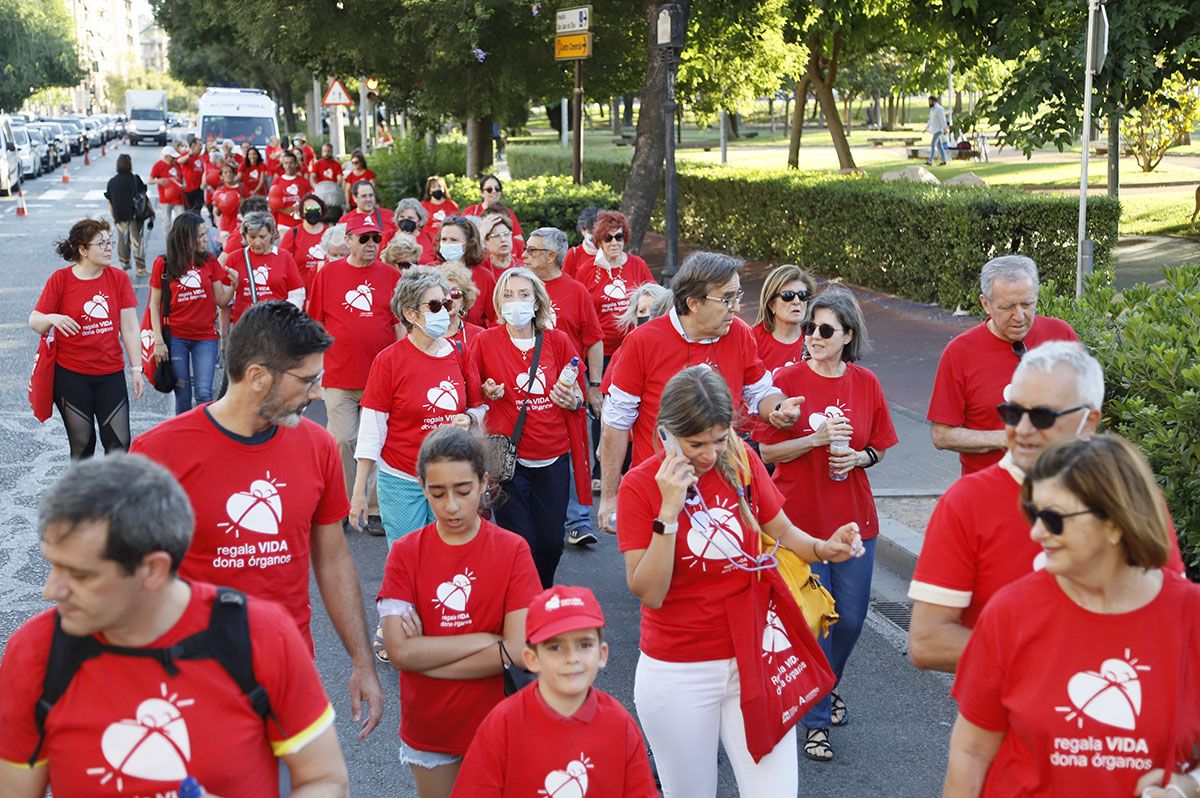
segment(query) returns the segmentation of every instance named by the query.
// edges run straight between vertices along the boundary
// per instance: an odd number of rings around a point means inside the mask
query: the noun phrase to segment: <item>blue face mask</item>
[[[425,334],[434,339],[444,337],[448,331],[450,324],[450,316],[447,310],[443,309],[435,313],[431,312],[425,312],[425,323],[420,326]]]
[[[440,244],[439,253],[444,261],[461,261],[463,257],[465,249],[464,245],[460,243],[444,242]]]

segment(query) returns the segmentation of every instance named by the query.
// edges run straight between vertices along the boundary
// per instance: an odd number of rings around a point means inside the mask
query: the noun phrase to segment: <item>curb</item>
[[[911,580],[924,537],[919,533],[883,513],[879,513],[878,517],[880,529],[876,549],[876,563],[881,563],[891,572],[907,581]]]

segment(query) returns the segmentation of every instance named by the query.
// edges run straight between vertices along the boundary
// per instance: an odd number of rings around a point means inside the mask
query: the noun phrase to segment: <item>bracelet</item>
[[[1163,789],[1166,791],[1176,793],[1181,798],[1190,798],[1185,791],[1177,785],[1173,783],[1168,783]]]
[[[863,468],[869,468],[875,465],[879,462],[879,456],[877,451],[872,446],[866,446],[863,450],[867,455],[869,459],[869,463]]]
[[[589,386],[592,387],[599,387],[603,384],[602,383],[601,381],[590,381],[589,379]]]

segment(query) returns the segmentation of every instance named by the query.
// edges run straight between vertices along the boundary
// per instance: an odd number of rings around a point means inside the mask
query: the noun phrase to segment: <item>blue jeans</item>
[[[218,352],[218,340],[190,340],[171,336],[169,344],[169,353],[178,383],[174,391],[176,416],[193,408],[193,390],[196,405],[212,401],[213,397],[213,382]]]
[[[932,162],[936,152],[940,152],[940,162],[944,165],[947,161],[947,149],[944,130],[932,134],[930,149],[929,161]]]
[[[578,500],[574,486],[574,478],[573,463],[568,452],[568,462],[570,466],[569,474],[570,480],[568,492],[568,501],[566,513],[565,526],[566,530],[592,531],[591,513],[592,507],[581,505]]]
[[[864,556],[841,563],[812,563],[811,568],[835,599],[839,620],[832,628],[829,636],[818,639],[836,677],[840,681],[848,659],[861,633],[869,605],[876,539],[863,541],[865,551]],[[830,727],[831,699],[827,696],[803,717],[803,725],[809,729]]]

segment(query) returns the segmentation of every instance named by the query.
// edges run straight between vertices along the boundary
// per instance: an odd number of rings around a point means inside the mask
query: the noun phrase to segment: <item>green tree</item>
[[[20,0],[0,0],[0,51],[3,55],[0,71],[0,109],[16,110],[36,91],[47,87],[76,85],[85,76],[78,62],[72,22],[61,0],[41,0],[31,3]]]
[[[1132,111],[1121,120],[1121,132],[1143,172],[1152,172],[1159,164],[1170,147],[1174,146],[1192,130],[1200,115],[1200,84],[1175,77],[1165,83],[1162,91],[1143,106]]]
[[[177,112],[193,110],[203,90],[199,87],[186,85],[169,74],[156,72],[150,72],[139,66],[132,66],[127,76],[109,75],[107,82],[107,93],[115,107],[124,108],[125,93],[131,89],[153,89],[167,91],[169,110]]]

